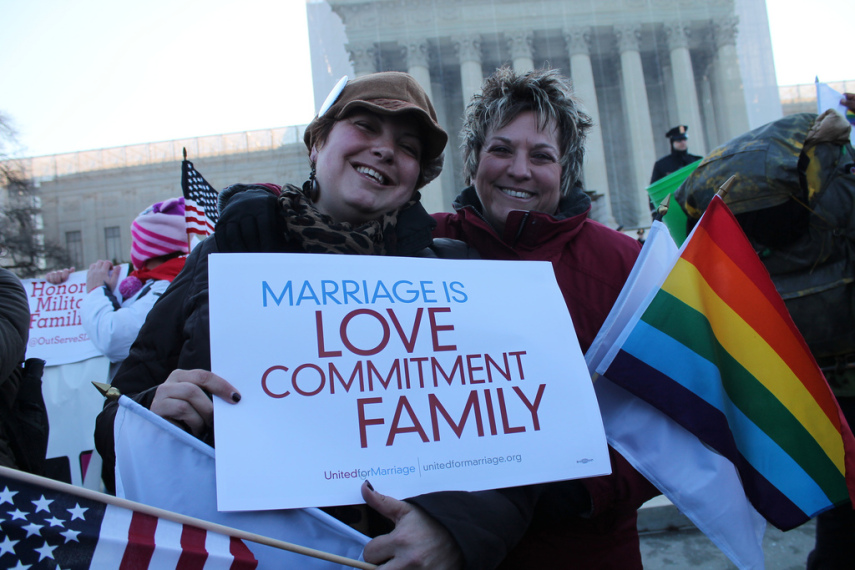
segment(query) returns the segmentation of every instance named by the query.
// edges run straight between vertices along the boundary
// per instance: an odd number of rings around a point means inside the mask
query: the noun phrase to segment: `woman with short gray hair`
[[[574,95],[570,81],[555,70],[537,70],[522,74],[503,67],[485,80],[481,91],[467,107],[462,134],[465,176],[468,184],[454,202],[455,213],[433,214],[438,223],[433,237],[451,237],[468,243],[485,259],[550,261],[574,324],[581,351],[586,351],[606,318],[634,264],[641,246],[636,240],[590,219],[591,199],[581,186],[585,136],[593,123]],[[495,529],[495,553],[503,553],[500,568],[591,568],[638,569],[642,567],[636,523],[636,508],[659,492],[610,447],[612,475],[500,491],[516,507],[519,517],[515,524]],[[430,501],[440,499],[441,493],[412,501],[431,511]],[[466,541],[458,539],[466,559],[470,558]]]
[[[484,81],[481,93],[475,95],[466,110],[461,135],[464,163],[464,175],[469,183],[477,171],[481,151],[485,142],[489,128],[503,128],[525,110],[536,111],[538,126],[541,128],[550,122],[556,125],[560,134],[562,178],[560,188],[562,195],[568,195],[581,178],[585,142],[588,131],[593,125],[591,118],[581,109],[580,102],[574,97],[570,80],[555,70],[542,70],[519,75],[506,67],[502,67]]]

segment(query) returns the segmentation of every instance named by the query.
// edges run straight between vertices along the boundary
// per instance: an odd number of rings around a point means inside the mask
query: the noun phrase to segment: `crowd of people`
[[[119,269],[104,259],[92,264],[87,273],[83,323],[97,347],[111,360],[111,383],[124,394],[202,440],[212,443],[214,408],[211,395],[238,406],[242,396],[229,381],[211,372],[207,257],[213,253],[302,253],[550,261],[583,352],[589,347],[616,300],[642,247],[640,241],[590,219],[591,200],[581,184],[586,135],[592,124],[566,77],[551,69],[520,73],[502,67],[490,76],[466,108],[461,138],[466,186],[453,202],[453,212],[428,215],[420,202],[420,190],[441,173],[448,138],[424,89],[408,74],[388,71],[349,80],[335,99],[307,127],[304,140],[309,158],[308,180],[299,185],[237,184],[222,192],[216,232],[188,253],[181,197],[153,204],[133,221],[132,273],[119,283]],[[361,489],[367,507],[331,508],[329,513],[353,521],[354,510],[362,528],[373,538],[364,549],[364,559],[385,568],[624,568],[642,568],[636,510],[659,491],[610,447],[611,475],[479,492],[439,491],[400,500],[376,492],[367,481]],[[6,273],[0,272],[3,342],[1,381],[23,360],[27,328],[17,316],[27,305]],[[95,442],[104,463],[103,481],[113,491],[115,402],[108,402],[96,421]],[[673,153],[655,164],[652,182],[698,157],[687,154],[685,125],[668,131]],[[0,462],[14,466],[14,454],[0,431]],[[75,268],[49,273],[48,282],[61,283]],[[4,380],[2,398],[18,386]]]

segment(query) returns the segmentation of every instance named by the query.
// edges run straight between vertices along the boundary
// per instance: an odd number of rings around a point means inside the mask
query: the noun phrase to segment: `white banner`
[[[31,313],[27,358],[39,358],[45,360],[47,366],[56,366],[85,360],[102,355],[90,340],[82,325],[80,308],[86,295],[86,270],[72,273],[66,282],[59,285],[53,285],[42,279],[23,279],[22,282],[27,293]],[[121,265],[120,281],[126,276],[128,265]]]
[[[42,379],[42,391],[48,415],[50,429],[47,453],[47,458],[54,466],[52,476],[78,486],[84,485],[94,444],[95,419],[103,407],[104,398],[92,385],[91,381],[106,382],[110,363],[105,357],[99,356],[85,361],[62,365],[46,367]],[[100,467],[96,467],[93,484],[89,487],[100,491]],[[67,465],[68,471],[59,467]]]
[[[592,384],[550,263],[452,260],[301,254],[211,255],[209,262],[212,369],[240,389],[243,399],[235,406],[215,398],[218,505],[221,510],[254,510],[362,503],[359,484],[367,477],[378,491],[400,498],[442,490],[472,491],[607,474],[610,469],[604,433]]]

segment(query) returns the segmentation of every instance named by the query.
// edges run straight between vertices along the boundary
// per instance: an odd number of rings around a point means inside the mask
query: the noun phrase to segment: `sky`
[[[0,111],[13,120],[26,156],[32,156],[309,123],[314,114],[305,0],[0,0]]]
[[[18,134],[19,148],[10,150],[18,156],[35,156],[309,123],[314,113],[305,0],[151,0],[133,2],[124,0],[0,0],[0,112],[10,119]],[[852,56],[852,0],[766,0],[778,85],[812,83],[817,75],[821,81],[855,80],[855,60]]]

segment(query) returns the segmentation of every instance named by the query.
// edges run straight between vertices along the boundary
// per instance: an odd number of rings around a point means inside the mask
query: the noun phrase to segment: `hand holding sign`
[[[51,284],[56,285],[63,283],[69,278],[71,274],[75,272],[75,267],[68,268],[52,271],[46,274],[45,279],[46,282]]]
[[[117,285],[120,271],[118,267],[114,268],[113,264],[109,261],[105,260],[99,260],[90,265],[86,279],[87,293],[95,289],[104,285],[108,286],[110,291],[114,291]]]
[[[239,402],[241,397],[235,388],[224,379],[211,372],[203,370],[179,370],[172,372],[164,383],[158,386],[150,408],[152,412],[183,428],[189,428],[193,435],[201,438],[213,425],[213,403],[208,394],[215,395],[231,403]]]
[[[365,561],[375,564],[382,564],[391,570],[404,569],[454,569],[463,567],[463,554],[448,530],[417,506],[377,493],[366,480],[361,487],[362,495],[367,504],[381,514],[394,522],[395,528],[391,533],[379,536],[368,543],[363,553]]]
[[[609,473],[607,449],[591,380],[574,334],[574,328],[549,263],[451,260],[298,254],[214,254],[209,257],[211,369],[241,391],[241,406],[227,406],[215,397],[218,503],[220,510],[247,510],[352,504],[360,501],[359,484],[368,478],[396,499],[446,490],[477,491]],[[395,513],[403,523],[418,515]]]

